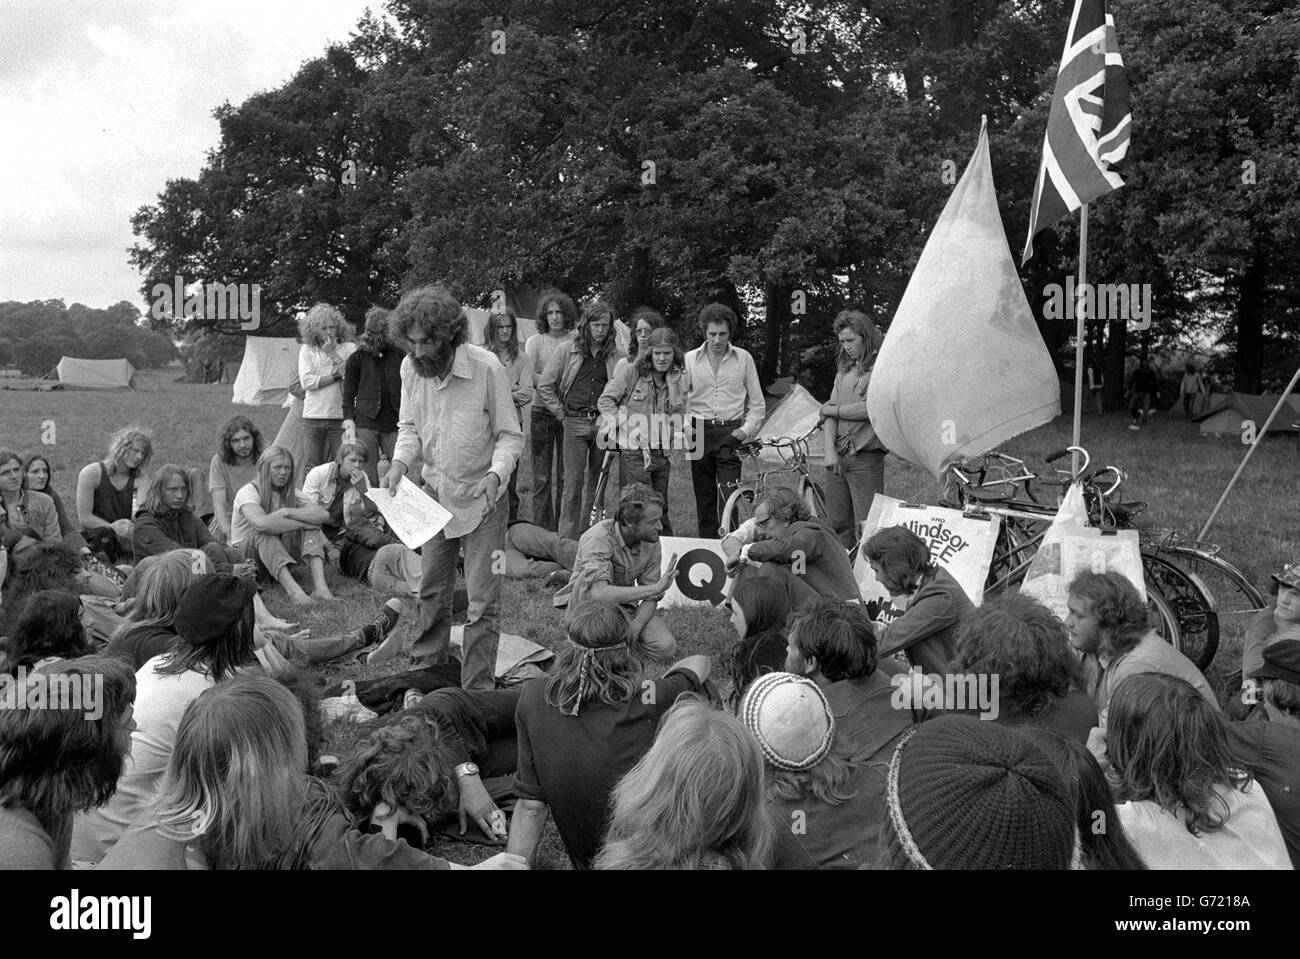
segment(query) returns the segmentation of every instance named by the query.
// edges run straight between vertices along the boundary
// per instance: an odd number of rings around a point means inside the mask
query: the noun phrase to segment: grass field
[[[123,424],[136,423],[151,431],[156,447],[150,470],[169,462],[206,469],[222,424],[237,411],[250,416],[270,442],[279,427],[283,411],[273,407],[235,407],[230,402],[230,386],[173,383],[176,370],[142,371],[145,388],[135,392],[0,392],[0,445],[29,450],[53,438],[46,450],[52,461],[56,488],[71,504],[78,468],[104,454],[107,437]],[[1130,475],[1121,498],[1147,500],[1153,524],[1193,535],[1198,531],[1246,450],[1237,440],[1205,438],[1179,415],[1165,412],[1140,432],[1128,431],[1126,415],[1085,418],[1082,438],[1096,462],[1119,465]],[[1293,438],[1265,439],[1209,536],[1262,589],[1270,572],[1299,557],[1296,503],[1300,502],[1300,456]],[[267,594],[268,607],[324,636],[369,620],[383,598],[334,573],[330,581],[339,601],[304,612],[290,608],[277,589]],[[510,582],[505,589],[502,628],[553,648],[562,637],[561,621],[547,594],[537,584]],[[701,653],[711,656],[716,670],[725,677],[725,652],[733,635],[721,610],[671,609],[664,614],[685,655]],[[1047,471],[1043,457],[1068,443],[1071,423],[1065,415],[1007,445],[1035,471]],[[936,503],[939,488],[929,475],[890,456],[886,474],[887,493],[912,501]],[[691,535],[695,528],[693,496],[685,462],[674,463],[669,500],[670,513],[677,535]],[[1231,672],[1239,666],[1239,646],[1228,636],[1210,672],[1221,690],[1232,684]],[[380,675],[409,668],[405,655],[376,672],[353,666],[321,669],[327,682]],[[361,730],[343,723],[329,724],[327,751],[345,756]],[[540,867],[567,868],[567,858],[550,826],[539,853]],[[441,842],[430,849],[457,861],[476,861],[486,855],[480,847]],[[526,451],[519,482],[523,517],[531,514]],[[408,641],[413,635],[414,604],[409,602],[399,629]]]

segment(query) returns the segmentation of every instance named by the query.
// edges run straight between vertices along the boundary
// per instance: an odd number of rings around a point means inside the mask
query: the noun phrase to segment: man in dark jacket
[[[192,491],[189,476],[186,471],[172,464],[165,464],[156,474],[139,512],[134,519],[132,538],[134,561],[138,563],[147,556],[157,555],[180,549],[198,549],[206,555],[215,572],[245,576],[254,575],[254,564],[243,560],[239,551],[218,542],[190,507]]]
[[[380,460],[391,461],[397,435],[397,424],[401,395],[400,368],[405,354],[388,340],[387,329],[390,311],[373,306],[366,314],[366,327],[358,348],[346,361],[342,393],[344,431],[355,433],[356,441],[366,446],[369,456],[364,468],[372,485],[378,484]]]
[[[925,541],[902,525],[878,530],[866,543],[866,556],[879,582],[895,597],[907,596],[907,606],[903,613],[886,626],[880,636],[878,654],[883,658],[903,651],[911,665],[921,667],[926,674],[944,674],[956,652],[956,633],[965,618],[975,607],[961,586],[947,570],[934,564]]]
[[[1252,672],[1249,678],[1263,682],[1260,707],[1248,721],[1226,723],[1229,750],[1238,764],[1253,774],[1260,783],[1274,811],[1294,867],[1300,870],[1300,640],[1281,640],[1264,649],[1262,666]]]
[[[850,868],[876,861],[878,851],[876,840],[885,811],[886,771],[898,742],[914,724],[914,710],[895,708],[895,688],[890,675],[878,669],[876,637],[868,614],[862,605],[822,600],[798,617],[788,642],[785,670],[812,680],[821,689],[834,720],[833,755],[851,764],[853,777],[842,791],[849,796],[843,804],[822,810],[817,829],[809,828],[795,840],[782,834],[778,847],[798,844],[811,862],[823,868]]]
[[[861,593],[846,552],[834,529],[824,520],[812,517],[808,508],[795,491],[787,488],[777,488],[766,493],[758,502],[753,519],[755,541],[741,549],[741,556],[749,562],[742,565],[738,578],[757,576],[783,580],[796,609],[822,598],[846,602],[861,602]]]

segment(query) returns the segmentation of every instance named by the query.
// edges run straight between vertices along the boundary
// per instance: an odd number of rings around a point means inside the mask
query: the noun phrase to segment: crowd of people
[[[700,312],[703,346],[686,354],[653,310],[634,315],[625,356],[611,308],[550,291],[540,300],[541,332],[521,346],[511,311],[493,311],[482,347],[469,343],[465,311],[442,287],[409,292],[391,313],[372,309],[359,346],[338,310],[317,305],[303,319],[304,463],[238,415],[224,425],[207,472],[174,462],[147,473],[154,449],[147,430],[124,428],[78,477],[75,514],[55,494],[48,458],[0,449],[0,697],[95,685],[95,705],[51,700],[38,709],[0,708],[0,869],[458,868],[421,850],[437,832],[499,848],[477,868],[528,868],[550,819],[575,869],[1294,868],[1300,853],[1300,566],[1273,576],[1277,600],[1250,625],[1239,698],[1222,708],[1199,670],[1151,629],[1138,590],[1118,572],[1084,573],[1071,583],[1066,621],[1026,595],[999,596],[977,607],[916,534],[901,526],[873,532],[861,552],[902,612],[884,627],[862,598],[847,554],[883,477],[884,452],[865,414],[865,393],[880,336],[861,313],[836,319],[841,364],[825,419],[833,516],[817,519],[789,489],[764,492],[750,520],[720,542],[734,584],[724,605],[735,631],[716,676],[709,656],[678,654],[693,637],[675,635],[659,606],[677,574],[663,554],[669,462],[660,444],[619,444],[622,482],[611,517],[587,526],[604,451],[599,432],[620,416],[679,413],[702,423],[692,474],[700,530],[716,530],[719,489],[740,476],[736,448],[756,435],[763,407],[752,356],[729,343],[735,315],[717,303]],[[381,664],[399,653],[395,629],[407,603],[418,609],[410,665],[423,676],[336,766],[322,758],[321,692],[311,667],[334,660]],[[564,639],[548,672],[511,687],[497,682],[501,590],[510,577],[542,579],[563,610]],[[279,589],[290,604],[329,604],[338,575],[369,585],[377,610],[349,631],[321,638],[271,614],[259,593]],[[409,478],[451,514],[443,530],[415,551],[396,538],[368,493],[393,494]],[[955,676],[995,678],[997,706],[899,695],[907,686]],[[532,404],[533,522],[520,520],[513,484]],[[453,615],[465,613],[460,657],[450,645]]]

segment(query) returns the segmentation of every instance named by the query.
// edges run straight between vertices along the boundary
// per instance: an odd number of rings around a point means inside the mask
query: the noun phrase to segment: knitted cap
[[[739,712],[741,719],[757,740],[767,760],[776,767],[792,771],[801,771],[812,767],[822,760],[830,750],[834,735],[834,720],[827,700],[818,685],[809,679],[785,672],[775,672],[762,675],[752,683],[742,699]]]
[[[991,722],[965,716],[948,716],[924,722],[899,743],[892,760],[887,785],[887,804],[890,821],[902,847],[914,864],[926,869],[1067,869],[1071,865],[1075,843],[1075,815],[1064,782],[1052,763],[1028,740]]]
[[[256,589],[243,578],[224,574],[208,574],[194,577],[182,596],[174,617],[174,623],[177,633],[192,642],[206,642],[223,636],[244,614],[245,607],[250,609]]]

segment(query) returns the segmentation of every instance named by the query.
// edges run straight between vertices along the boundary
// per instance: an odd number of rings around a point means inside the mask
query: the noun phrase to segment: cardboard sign
[[[869,512],[854,569],[865,603],[880,601],[882,610],[876,620],[884,625],[899,617],[905,608],[905,599],[891,600],[888,593],[876,578],[866,558],[865,543],[877,530],[894,526],[907,527],[929,545],[933,562],[948,571],[957,581],[975,605],[980,605],[999,530],[1000,517],[977,518],[965,516],[960,510],[906,503],[895,498],[876,494]]]
[[[716,607],[725,601],[730,590],[725,570],[725,561],[719,540],[681,537],[660,537],[662,559],[665,565],[675,553],[678,557],[678,574],[673,584],[660,602],[659,607],[691,605],[706,605]]]

